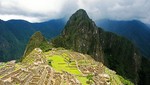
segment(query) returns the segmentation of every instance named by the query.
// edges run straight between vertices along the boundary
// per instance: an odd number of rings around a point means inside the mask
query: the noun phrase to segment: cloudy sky
[[[41,22],[46,21],[52,19],[56,19],[61,18],[68,17],[77,10],[81,8],[86,10],[90,17],[94,20],[106,19],[121,20],[130,20],[135,19],[140,20],[146,23],[149,23],[150,25],[150,0],[0,0],[0,19],[4,20],[15,19],[22,19],[27,20],[31,22]]]

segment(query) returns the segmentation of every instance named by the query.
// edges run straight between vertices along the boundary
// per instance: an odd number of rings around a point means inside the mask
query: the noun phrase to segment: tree
[[[87,82],[88,84],[92,84],[93,79],[93,75],[92,74],[88,74],[87,77],[88,81]]]
[[[48,63],[51,67],[52,65],[52,61],[54,61],[50,59],[49,61],[48,59]]]

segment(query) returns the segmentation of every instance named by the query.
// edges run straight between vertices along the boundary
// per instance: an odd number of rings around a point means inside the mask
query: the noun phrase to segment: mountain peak
[[[31,37],[27,45],[24,56],[26,56],[34,49],[38,47],[42,49],[44,51],[45,51],[51,48],[50,47],[50,46],[48,42],[45,38],[40,31],[38,31],[34,33]]]
[[[82,33],[80,34],[86,34],[87,32],[86,33],[87,29],[89,33],[91,30],[93,32],[94,29],[97,28],[95,24],[92,20],[93,19],[90,19],[88,15],[84,9],[80,9],[76,11],[70,18],[66,25],[64,31],[63,29],[63,34],[61,35],[66,35],[70,34],[68,35],[73,34],[77,32],[81,32],[82,29]]]
[[[89,17],[87,13],[84,9],[80,9],[76,11],[70,18],[70,20],[76,20],[74,21],[79,20],[89,20]]]
[[[75,14],[84,15],[86,14],[87,15],[86,11],[84,9],[80,9],[76,11]]]
[[[43,39],[44,38],[41,32],[39,31],[38,31],[34,33],[31,38],[38,37],[38,38],[42,38]]]

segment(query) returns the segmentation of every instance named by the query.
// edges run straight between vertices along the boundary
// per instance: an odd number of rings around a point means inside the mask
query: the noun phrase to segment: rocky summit
[[[31,53],[22,60],[22,62],[14,63],[16,62],[12,61],[5,63],[1,63],[0,66],[0,85],[92,85],[121,85],[124,83],[132,85],[134,83],[132,83],[120,76],[116,74],[116,72],[109,69],[101,63],[100,62],[96,62],[91,56],[82,54],[77,52],[72,51],[63,49],[61,48],[54,48],[51,50],[47,52],[43,52],[40,48],[35,48]]]

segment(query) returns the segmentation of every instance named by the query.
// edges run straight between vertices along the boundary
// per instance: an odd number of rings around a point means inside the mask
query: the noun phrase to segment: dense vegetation
[[[115,33],[121,36],[125,37],[134,43],[134,44],[138,49],[139,47],[140,53],[141,51],[142,56],[146,57],[150,57],[150,46],[149,41],[150,43],[150,36],[149,38],[150,32],[150,28],[145,24],[137,20],[126,21],[122,21],[108,20],[103,20],[99,21],[95,21],[97,22],[96,24],[104,29],[104,30]]]
[[[150,26],[149,25],[145,25],[145,24],[141,22],[136,20],[128,21],[122,21],[106,20],[100,20],[102,21],[97,21],[97,25],[103,28],[104,30],[118,34],[118,35],[126,37],[128,39],[133,42],[136,47],[140,50],[141,56],[142,54],[141,61],[137,64],[141,65],[140,68],[140,70],[138,72],[140,78],[139,79],[139,85],[149,85],[150,81],[150,67],[149,69],[150,62],[150,58],[149,60],[150,54],[150,46],[149,41],[150,43],[150,36],[149,38],[150,32],[150,28],[149,30]],[[113,61],[111,58],[110,61],[111,59],[113,63]],[[131,65],[128,63],[127,63],[127,64]],[[125,48],[127,48],[126,46]],[[129,47],[128,49],[130,49]]]
[[[141,64],[141,69],[139,71],[139,81],[138,85],[149,85],[150,83],[150,67],[149,69],[150,65],[150,59],[149,59],[142,57]]]

